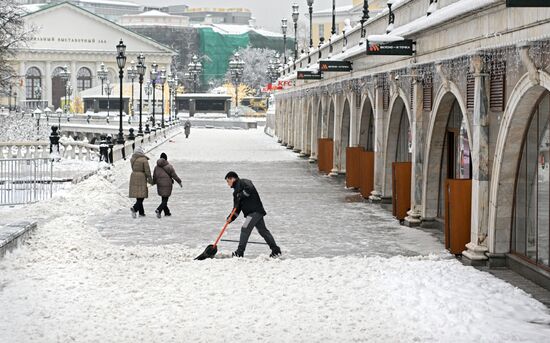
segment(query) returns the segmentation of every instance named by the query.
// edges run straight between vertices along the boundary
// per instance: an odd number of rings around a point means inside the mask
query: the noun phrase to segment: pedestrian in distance
[[[157,184],[157,192],[160,197],[161,195],[161,203],[155,211],[157,218],[160,218],[163,211],[165,216],[172,216],[167,204],[172,192],[174,180],[182,187],[182,182],[176,173],[174,168],[167,160],[167,155],[163,152],[158,160],[153,173],[153,184]]]
[[[251,181],[247,179],[240,179],[238,175],[233,170],[226,174],[225,179],[229,187],[233,188],[233,193],[234,207],[235,211],[232,217],[227,218],[229,222],[233,222],[242,211],[245,217],[245,221],[241,229],[239,244],[237,250],[231,254],[234,257],[244,257],[244,253],[251,233],[255,226],[258,232],[264,239],[271,250],[270,258],[281,256],[281,250],[277,245],[272,235],[266,226],[264,221],[265,211],[259,195],[255,187]]]
[[[190,134],[191,124],[191,123],[188,118],[184,124],[184,130],[186,138],[188,138]]]
[[[132,171],[130,178],[129,189],[129,198],[136,198],[136,203],[131,208],[132,217],[136,218],[138,212],[140,217],[144,217],[145,215],[143,204],[144,199],[148,197],[148,184],[153,182],[149,165],[149,158],[146,156],[142,147],[137,147],[134,152],[130,160]]]

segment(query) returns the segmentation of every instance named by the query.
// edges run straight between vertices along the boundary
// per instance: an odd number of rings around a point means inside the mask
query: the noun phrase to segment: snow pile
[[[37,118],[33,118],[28,116],[14,115],[10,115],[8,116],[0,116],[0,142],[24,142],[41,140],[39,141],[47,141],[51,131],[47,122],[45,117],[40,119],[40,131],[37,130]]]
[[[336,341],[405,342],[424,341],[545,342],[550,332],[550,317],[544,306],[521,291],[487,274],[461,265],[458,261],[430,256],[424,257],[363,258],[349,257],[273,260],[264,257],[255,259],[217,259],[200,262],[191,259],[200,252],[177,245],[150,247],[124,247],[111,245],[103,239],[91,225],[95,217],[107,214],[112,206],[117,210],[126,210],[130,202],[109,182],[97,175],[52,201],[38,204],[36,209],[45,216],[33,238],[22,248],[0,260],[0,342],[36,341],[41,342],[62,341],[92,342],[99,341],[136,342],[168,341],[212,342],[233,341]]]

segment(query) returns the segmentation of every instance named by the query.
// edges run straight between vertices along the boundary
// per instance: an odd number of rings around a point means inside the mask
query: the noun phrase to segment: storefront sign
[[[325,61],[320,61],[319,64],[319,68],[321,72],[351,72],[352,70],[352,62],[348,61],[332,61],[329,60]]]
[[[306,71],[302,71],[298,70],[297,75],[297,79],[300,80],[318,80],[322,79],[322,75],[320,72]]]
[[[413,55],[413,41],[410,39],[405,39],[405,40],[390,42],[373,42],[367,41],[367,55],[397,55],[395,56],[403,55],[408,56]]]
[[[507,0],[507,7],[550,7],[550,1],[548,0]]]
[[[277,88],[278,89],[288,89],[294,87],[295,85],[293,80],[290,80],[286,81],[278,81]]]

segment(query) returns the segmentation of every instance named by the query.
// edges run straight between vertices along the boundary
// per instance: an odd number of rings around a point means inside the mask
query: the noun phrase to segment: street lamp
[[[173,78],[171,73],[169,73],[167,82],[169,87],[169,113],[168,122],[171,123],[172,121],[172,113],[173,103],[173,99],[172,95],[175,89],[175,79]]]
[[[233,58],[229,63],[229,68],[232,78],[234,82],[236,93],[236,114],[238,111],[238,104],[239,106],[238,97],[238,87],[241,81],[244,69],[244,61],[242,61],[238,52],[236,52],[233,57]]]
[[[151,89],[153,97],[152,114],[152,127],[151,131],[156,131],[155,122],[155,107],[156,87],[156,82],[158,75],[158,66],[159,65],[154,62],[151,66],[150,77],[151,81],[152,89]]]
[[[104,81],[107,80],[108,77],[108,73],[103,62],[102,62],[99,69],[98,68],[97,75],[98,77],[101,81],[101,92],[102,97],[104,95],[103,93]]]
[[[314,3],[314,0],[307,0],[307,2],[309,10],[309,24],[310,33],[309,31],[310,37],[309,51],[311,54],[311,52],[313,48],[312,29],[312,21],[313,9],[312,7]],[[311,62],[311,56],[312,55],[308,54],[308,64],[312,63]]]
[[[69,121],[70,106],[70,102],[71,96],[73,92],[73,88],[70,82],[67,82],[66,92],[66,96],[68,96],[68,100],[66,99],[65,107],[67,108],[67,121]]]
[[[298,58],[298,48],[297,25],[299,17],[299,7],[297,3],[292,4],[292,17],[294,25],[294,34],[295,32],[294,39],[294,60],[296,61]]]
[[[365,39],[366,34],[365,30],[364,25],[369,18],[369,7],[368,0],[364,0],[363,9],[363,15],[361,19],[360,18],[361,30],[361,39],[359,43],[359,45],[362,45],[363,43],[364,37]]]
[[[139,121],[138,136],[143,136],[142,123],[142,103],[143,81],[146,70],[145,60],[145,56],[141,52],[138,57],[138,63],[136,68],[139,76],[140,91],[139,110]]]
[[[162,95],[161,94],[162,99],[161,116],[161,127],[165,129],[164,115],[165,103],[164,94],[166,79],[167,79],[166,72],[165,68],[163,67],[160,72],[160,76]]]
[[[192,92],[196,93],[197,89],[198,77],[202,71],[203,67],[201,62],[200,62],[198,57],[195,55],[193,55],[192,60],[188,65],[188,69],[189,77],[192,78],[194,87],[194,91]]]
[[[66,110],[67,98],[67,96],[68,82],[70,78],[71,73],[70,72],[67,65],[65,65],[62,69],[60,73],[60,77],[65,83],[65,103],[63,107],[65,113]]]
[[[335,19],[336,13],[335,13],[336,11],[335,0],[333,0],[332,3],[332,21],[331,36],[334,36],[336,33],[336,17]],[[331,39],[332,41],[332,38]]]
[[[134,114],[134,81],[137,76],[138,76],[138,72],[134,61],[131,61],[130,65],[131,66],[127,68],[127,72],[128,80],[131,81],[131,101],[132,105],[133,106],[129,107],[132,117]]]
[[[109,123],[110,113],[110,95],[112,94],[113,86],[111,86],[111,84],[109,80],[107,80],[107,83],[106,83],[104,88],[107,95],[107,115],[106,122]]]
[[[122,119],[123,103],[123,85],[124,69],[126,62],[126,54],[125,56],[126,46],[121,39],[119,43],[116,47],[118,55],[117,55],[116,59],[119,70],[120,89],[119,96],[120,94],[119,103],[119,131],[117,139],[117,144],[124,144],[125,140],[124,139]],[[123,150],[123,159],[124,157],[124,148]]]
[[[281,28],[283,35],[283,60],[285,66],[287,62],[286,49],[286,38],[288,25],[287,24],[287,19],[285,18],[283,18],[281,22],[282,22]]]
[[[61,116],[63,112],[64,111],[60,109],[62,108],[59,108],[55,111],[58,117],[58,127],[60,131],[61,129],[60,121],[61,117]]]

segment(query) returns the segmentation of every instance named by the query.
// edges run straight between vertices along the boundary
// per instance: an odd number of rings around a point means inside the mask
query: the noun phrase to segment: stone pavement
[[[130,211],[123,211],[101,220],[97,226],[102,235],[112,242],[128,245],[155,245],[180,243],[192,248],[203,248],[214,240],[232,207],[232,192],[223,179],[228,170],[234,170],[243,178],[249,178],[255,183],[268,214],[265,218],[268,227],[287,257],[327,257],[351,255],[372,256],[416,255],[433,253],[440,254],[445,250],[436,235],[398,225],[388,212],[376,205],[363,201],[357,192],[346,189],[342,179],[320,175],[315,164],[310,164],[279,145],[260,130],[205,130],[194,130],[188,141],[181,135],[150,153],[152,169],[161,152],[166,152],[170,161],[183,181],[183,190],[176,185],[169,203],[173,216],[156,219],[154,210],[161,200],[156,194],[156,187],[150,187],[150,197],[145,202],[147,217],[133,220],[130,216]],[[262,245],[249,245],[245,256],[250,257],[269,254],[269,249]],[[225,238],[238,240],[242,216],[229,227]],[[222,242],[220,250],[228,253],[236,249],[237,243]],[[255,230],[251,236],[251,241],[264,242]],[[121,192],[127,192],[128,186],[126,182],[121,187]],[[211,158],[214,149],[221,157]],[[196,154],[199,149],[205,149],[204,155]]]

